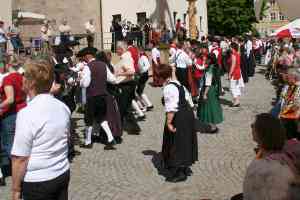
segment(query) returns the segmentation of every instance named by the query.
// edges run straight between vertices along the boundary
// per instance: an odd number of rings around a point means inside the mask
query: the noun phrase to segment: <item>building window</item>
[[[271,7],[274,7],[276,3],[276,0],[272,0],[270,1]]]
[[[137,13],[137,23],[142,25],[146,23],[146,17],[147,19],[146,12],[139,12],[141,13]]]
[[[280,13],[279,17],[281,21],[284,21],[285,20],[285,16],[281,13]]]
[[[274,13],[271,13],[271,21],[275,21],[276,19],[276,13],[272,12]]]
[[[117,15],[112,15],[114,23],[115,22],[117,21],[120,22],[122,21],[122,15],[120,14],[115,14]]]

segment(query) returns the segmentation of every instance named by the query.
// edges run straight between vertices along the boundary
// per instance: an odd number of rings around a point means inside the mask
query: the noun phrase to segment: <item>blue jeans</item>
[[[1,148],[2,152],[0,160],[0,166],[8,165],[11,157],[11,151],[14,139],[15,130],[16,120],[16,114],[10,114],[1,119],[0,124],[1,128],[0,126]]]
[[[0,62],[3,62],[4,60],[4,56],[6,52],[6,47],[5,49],[6,44],[4,43],[0,43]]]

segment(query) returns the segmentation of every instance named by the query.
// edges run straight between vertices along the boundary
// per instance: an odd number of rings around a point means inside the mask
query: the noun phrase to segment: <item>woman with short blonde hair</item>
[[[54,79],[53,65],[46,61],[30,61],[25,64],[24,83],[24,88],[29,98],[29,102],[26,108],[25,108],[18,113],[16,124],[15,137],[12,152],[12,170],[13,182],[12,186],[13,196],[13,200],[19,199],[21,195],[21,184],[22,182],[22,195],[24,200],[40,200],[44,199],[63,200],[68,200],[68,187],[70,175],[70,168],[68,158],[68,143],[70,119],[70,111],[67,106],[49,93],[51,87]]]

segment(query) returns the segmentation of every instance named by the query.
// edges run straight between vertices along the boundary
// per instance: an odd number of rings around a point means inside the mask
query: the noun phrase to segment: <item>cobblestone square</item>
[[[84,150],[76,147],[82,154],[76,157],[72,165],[71,180],[69,200],[191,200],[209,199],[216,200],[226,200],[238,193],[242,192],[242,184],[246,168],[254,157],[253,149],[256,145],[252,142],[250,125],[256,114],[269,111],[271,107],[271,101],[274,94],[274,91],[270,83],[264,77],[263,72],[264,67],[257,67],[257,74],[247,85],[241,101],[241,108],[231,108],[227,105],[231,99],[230,93],[226,91],[226,95],[222,99],[225,120],[223,124],[219,125],[220,132],[214,135],[204,134],[198,134],[199,150],[199,162],[193,166],[194,175],[185,182],[177,184],[167,183],[164,181],[164,177],[159,175],[156,167],[159,165],[157,157],[161,149],[162,135],[164,123],[164,112],[160,103],[161,97],[161,89],[148,87],[146,92],[155,105],[154,111],[148,112],[146,121],[139,123],[141,130],[141,135],[131,135],[124,133],[122,144],[117,146],[117,151],[104,152],[102,144],[95,144],[92,150]],[[0,200],[6,200],[10,199],[11,179],[9,178],[7,187],[0,188]],[[80,119],[76,122],[79,127],[77,131],[83,131],[83,122],[81,114],[73,116]],[[223,80],[223,85],[228,89],[228,81]]]

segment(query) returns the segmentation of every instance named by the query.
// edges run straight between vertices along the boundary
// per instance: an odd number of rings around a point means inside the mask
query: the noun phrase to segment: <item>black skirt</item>
[[[195,128],[195,117],[194,113],[192,109],[185,100],[183,88],[181,86],[180,90],[180,94],[179,111],[175,115],[173,121],[173,125],[176,129],[176,133],[170,132],[166,123],[165,125],[163,139],[162,152],[164,164],[166,168],[184,167],[188,167],[195,163],[198,159],[198,147],[197,136]],[[184,103],[181,102],[184,101]]]

